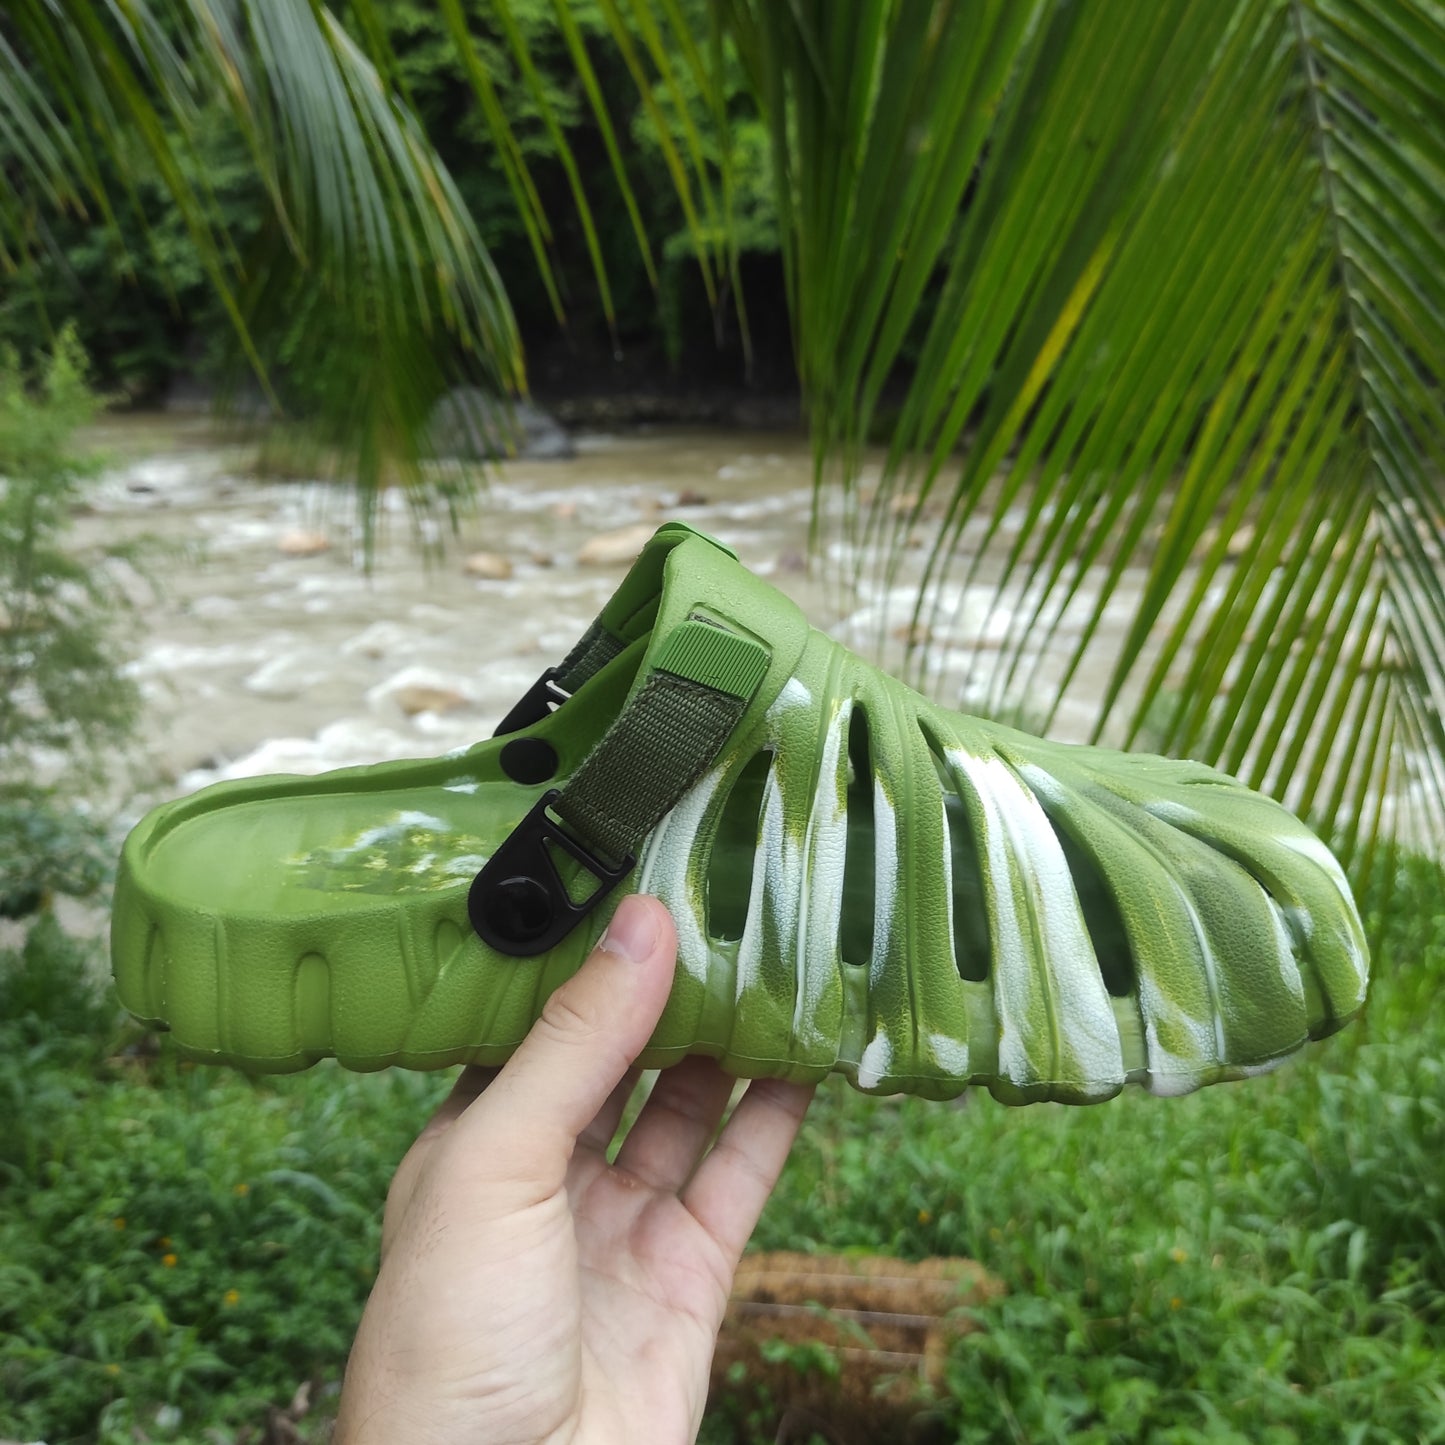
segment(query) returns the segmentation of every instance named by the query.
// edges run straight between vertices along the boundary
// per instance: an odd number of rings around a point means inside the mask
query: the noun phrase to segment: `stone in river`
[[[636,524],[595,535],[577,553],[577,562],[584,565],[607,566],[631,564],[657,529],[652,524]]]
[[[1232,534],[1226,549],[1226,559],[1237,560],[1244,556],[1253,548],[1257,530],[1252,524],[1244,523]]]
[[[401,686],[392,693],[392,700],[410,717],[424,712],[441,713],[450,712],[467,705],[469,700],[462,694],[454,690],[421,684]]]
[[[283,555],[297,557],[307,557],[317,555],[330,549],[330,540],[324,534],[315,531],[293,530],[283,534],[277,542],[278,549]]]
[[[505,557],[496,553],[482,551],[468,555],[463,564],[463,570],[471,577],[487,580],[507,580],[513,576],[513,564]]]
[[[436,668],[416,665],[406,668],[368,691],[368,700],[374,706],[390,703],[410,718],[425,713],[445,713],[473,705],[475,701],[463,682]]]
[[[926,646],[933,638],[933,631],[927,624],[920,622],[912,622],[899,625],[892,630],[891,636],[911,647]]]

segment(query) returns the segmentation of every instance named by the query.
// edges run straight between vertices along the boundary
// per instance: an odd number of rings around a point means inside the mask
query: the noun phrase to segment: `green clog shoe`
[[[1324,844],[1278,805],[1203,765],[1048,742],[937,707],[808,626],[798,609],[701,533],[673,524],[658,531],[598,620],[563,663],[542,677],[488,742],[440,759],[220,784],[151,812],[127,839],[116,889],[112,957],[121,1001],[140,1018],[169,1029],[187,1056],[262,1071],[298,1070],[329,1054],[354,1070],[502,1062],[527,1032],[551,991],[578,968],[626,891],[654,893],[672,910],[681,942],[675,986],[643,1064],[708,1053],[734,1074],[811,1081],[837,1070],[862,1090],[948,1097],[979,1083],[1005,1102],[1106,1100],[1132,1079],[1163,1095],[1261,1071],[1355,1017],[1366,998],[1367,946],[1344,876]]]

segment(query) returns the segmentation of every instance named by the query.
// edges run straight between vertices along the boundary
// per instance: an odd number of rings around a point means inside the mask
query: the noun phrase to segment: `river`
[[[224,442],[201,419],[126,417],[96,428],[90,439],[113,458],[76,526],[78,543],[154,538],[159,591],[142,591],[134,657],[126,668],[144,690],[142,741],[122,809],[129,821],[156,799],[222,778],[280,771],[309,773],[374,760],[438,753],[483,737],[543,668],[563,655],[599,610],[625,571],[625,564],[587,565],[578,556],[596,535],[682,517],[714,535],[801,605],[812,621],[859,651],[882,645],[884,660],[900,663],[923,550],[909,552],[896,589],[843,586],[854,554],[839,542],[807,566],[812,464],[806,440],[784,434],[662,431],[617,437],[582,436],[575,459],[497,465],[439,559],[426,560],[398,492],[387,494],[371,568],[364,567],[350,494],[331,484],[257,480],[254,443]],[[933,626],[942,696],[959,695],[963,636],[1000,637],[1009,614],[989,609],[988,567],[974,588],[950,590],[951,615]],[[1053,734],[1082,738],[1094,715],[1087,692],[1060,711]],[[1127,585],[1110,609],[1099,646],[1106,651],[1130,618],[1136,592]],[[478,551],[493,555],[505,577],[476,578],[463,563]],[[1078,633],[1067,625],[1058,639],[1061,654]],[[1011,539],[1007,529],[993,540],[1001,551]],[[1087,594],[1073,610],[1082,624]]]

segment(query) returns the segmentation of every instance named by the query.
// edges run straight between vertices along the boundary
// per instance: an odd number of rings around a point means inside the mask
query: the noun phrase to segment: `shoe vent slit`
[[[760,833],[766,784],[773,759],[772,751],[759,752],[743,767],[725,801],[711,850],[707,879],[707,933],[722,942],[742,938],[747,919],[755,857]]]
[[[869,726],[864,708],[855,702],[850,719],[848,741],[848,773],[846,797],[846,842],[840,928],[840,952],[843,963],[866,967],[871,961],[874,943],[876,870],[874,811],[874,779],[871,758]]]
[[[936,742],[925,732],[944,797],[944,815],[949,853],[952,894],[952,940],[956,969],[962,980],[981,984],[989,978],[992,963],[988,913],[979,853],[968,813],[950,769],[939,755]]]
[[[1135,966],[1127,930],[1117,904],[1104,876],[1090,857],[1052,817],[1051,825],[1064,853],[1106,990],[1112,997],[1127,998],[1134,992],[1137,979]]]

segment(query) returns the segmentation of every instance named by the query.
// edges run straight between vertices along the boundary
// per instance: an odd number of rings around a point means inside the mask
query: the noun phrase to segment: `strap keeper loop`
[[[629,855],[616,865],[604,861],[553,818],[548,810],[561,795],[555,788],[542,796],[475,877],[468,896],[468,912],[473,928],[484,943],[502,953],[522,958],[546,952],[560,943],[635,866],[635,858]],[[598,886],[580,902],[574,902],[560,874],[549,844],[554,845],[575,860],[596,880]]]

